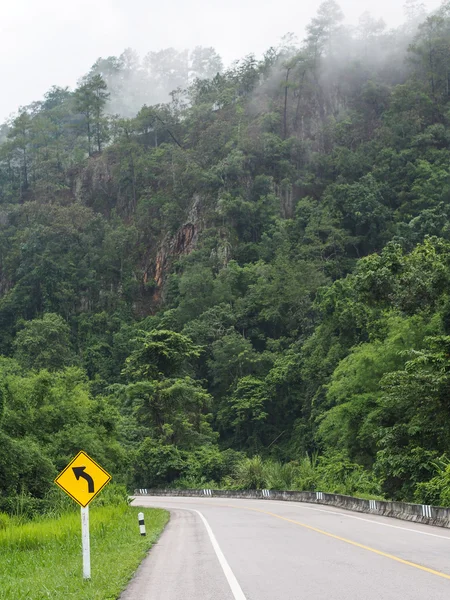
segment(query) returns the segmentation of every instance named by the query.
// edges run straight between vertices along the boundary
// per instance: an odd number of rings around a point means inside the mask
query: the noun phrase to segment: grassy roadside
[[[80,513],[69,513],[57,519],[48,519],[0,529],[0,600],[43,600],[49,598],[56,600],[116,600],[150,547],[157,539],[167,522],[169,515],[165,510],[135,508],[124,506],[91,507],[90,515],[92,579],[86,583],[82,581]],[[144,511],[147,533],[146,538],[139,535],[137,514]]]

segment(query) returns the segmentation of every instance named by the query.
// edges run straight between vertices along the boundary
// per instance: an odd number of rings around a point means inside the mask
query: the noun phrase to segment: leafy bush
[[[221,482],[227,476],[233,474],[239,461],[243,459],[243,454],[231,449],[220,451],[218,447],[213,445],[199,447],[199,449],[187,455],[185,477],[189,480],[202,482],[207,481]]]
[[[318,488],[319,478],[317,467],[317,454],[303,456],[305,457],[299,461],[297,471],[297,477],[295,483],[295,489],[303,491],[314,491]]]
[[[264,460],[259,456],[243,459],[236,466],[234,477],[223,482],[228,488],[247,489],[262,489],[312,491],[319,490],[324,492],[373,497],[381,497],[380,487],[379,483],[371,473],[358,464],[352,463],[345,454],[337,453],[319,457],[306,455],[299,461],[293,461],[285,464],[272,460]]]
[[[365,469],[361,465],[351,462],[343,453],[336,453],[320,457],[317,468],[318,480],[321,490],[325,492],[342,494],[346,495],[369,494],[379,495],[381,492],[379,483],[375,478],[373,474]]]
[[[44,513],[47,505],[44,499],[37,498],[28,493],[22,492],[21,494],[11,495],[0,499],[0,510],[10,515],[20,522],[28,521]]]
[[[136,454],[133,466],[133,482],[136,487],[142,487],[149,488],[169,484],[180,477],[186,467],[186,463],[182,454],[175,445],[164,445],[154,441],[150,438],[146,438],[140,446]]]
[[[92,504],[96,506],[113,506],[128,505],[130,502],[130,496],[125,486],[119,484],[113,483],[109,483],[101,492],[95,499]]]
[[[43,452],[37,443],[32,438],[14,439],[0,431],[0,443],[2,450],[0,454],[0,489],[4,493],[14,496],[22,490],[30,493],[37,498],[43,498],[57,472],[52,462]]]
[[[450,460],[444,456],[434,463],[437,471],[437,475],[427,482],[419,483],[416,488],[414,497],[415,501],[421,504],[425,504],[448,507],[450,506]]]
[[[261,489],[266,487],[266,476],[264,463],[261,457],[258,455],[251,458],[247,458],[240,462],[236,465],[235,478],[237,484],[240,489]]]
[[[289,490],[296,489],[296,482],[299,476],[299,468],[298,464],[294,462],[283,464],[276,461],[270,460],[265,462],[263,471],[264,473],[265,487],[269,489],[282,490]]]

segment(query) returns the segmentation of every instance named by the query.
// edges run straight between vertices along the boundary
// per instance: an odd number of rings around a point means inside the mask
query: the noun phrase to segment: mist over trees
[[[56,87],[0,127],[0,440],[0,510],[11,510],[19,494],[29,495],[30,512],[44,507],[54,474],[82,447],[131,489],[158,485],[251,487],[319,490],[439,504],[450,502],[450,407],[449,403],[450,285],[450,3],[429,16],[415,0],[405,3],[405,24],[393,31],[366,12],[356,27],[349,27],[336,1],[325,0],[308,26],[301,44],[292,33],[258,59],[252,54],[225,68],[214,49],[197,47],[191,53],[167,49],[140,58],[129,48],[119,57],[99,58],[74,91]]]
[[[136,52],[128,48],[118,57],[99,58],[92,67],[88,77],[101,76],[105,82],[110,94],[110,99],[106,107],[108,113],[125,117],[134,117],[144,104],[151,105],[168,102],[172,93],[178,90],[184,90],[196,79],[211,79],[224,70],[222,60],[214,49],[197,46],[191,51],[178,51],[173,48],[169,48],[156,52],[150,52],[141,59]]]

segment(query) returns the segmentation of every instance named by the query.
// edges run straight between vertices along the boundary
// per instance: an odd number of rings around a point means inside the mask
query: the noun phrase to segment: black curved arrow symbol
[[[75,476],[78,481],[81,477],[85,479],[88,483],[88,492],[90,493],[94,493],[94,481],[90,475],[86,473],[85,472],[86,467],[85,466],[81,466],[79,467],[74,467],[72,468]]]

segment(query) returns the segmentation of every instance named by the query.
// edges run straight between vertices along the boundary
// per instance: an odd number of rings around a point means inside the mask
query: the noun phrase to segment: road
[[[332,600],[448,600],[450,596],[450,530],[366,514],[355,513],[321,505],[264,500],[241,500],[210,498],[143,497],[134,498],[134,506],[167,508],[171,513],[171,520],[161,538],[144,561],[120,600],[301,600],[314,598]]]

